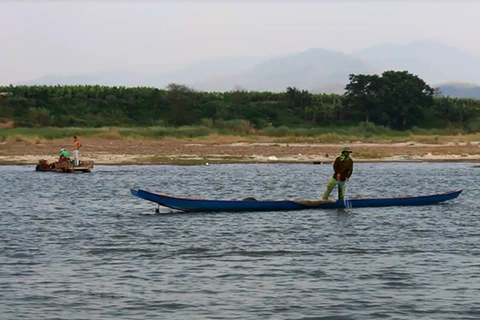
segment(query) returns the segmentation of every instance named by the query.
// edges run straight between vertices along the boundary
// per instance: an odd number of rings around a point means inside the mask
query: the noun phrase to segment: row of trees
[[[199,92],[181,84],[171,84],[165,89],[142,87],[133,88],[96,86],[14,86],[0,87],[0,120],[14,120],[17,126],[78,126],[91,127],[106,126],[193,125],[200,124],[203,119],[210,119],[214,121],[240,119],[249,120],[257,129],[269,126],[287,126],[356,125],[360,122],[370,122],[399,130],[409,129],[413,126],[425,128],[439,128],[447,126],[462,127],[468,131],[480,131],[480,100],[444,97],[418,77],[407,72],[386,71],[381,75],[351,75],[344,95],[330,94],[313,94],[305,90],[289,87],[281,93],[247,91],[240,89],[222,93]]]

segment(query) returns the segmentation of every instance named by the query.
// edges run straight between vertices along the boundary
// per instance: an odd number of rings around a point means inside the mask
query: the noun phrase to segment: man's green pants
[[[335,186],[338,184],[338,199],[340,200],[344,200],[345,188],[345,181],[338,181],[334,178],[331,178],[328,183],[327,188],[322,198],[324,200],[328,200],[328,198]]]

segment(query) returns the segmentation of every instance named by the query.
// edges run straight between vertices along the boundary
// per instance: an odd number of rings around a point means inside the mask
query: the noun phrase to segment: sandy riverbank
[[[480,142],[452,142],[445,144],[424,144],[411,142],[395,143],[383,143],[379,144],[354,142],[329,144],[301,143],[245,142],[223,142],[203,140],[195,140],[191,141],[175,139],[153,140],[113,140],[92,138],[82,140],[83,147],[80,154],[82,160],[92,160],[97,164],[190,164],[213,163],[244,163],[277,162],[293,163],[332,162],[343,146],[347,145],[352,147],[354,160],[358,162],[407,161],[461,161],[480,162]],[[71,139],[51,140],[34,143],[27,141],[0,142],[0,164],[36,164],[41,158],[53,161],[58,158],[57,154],[62,147],[71,150]]]

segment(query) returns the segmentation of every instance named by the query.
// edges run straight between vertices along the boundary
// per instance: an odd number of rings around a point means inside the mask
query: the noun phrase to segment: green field
[[[224,141],[253,141],[302,142],[335,143],[350,141],[373,142],[402,142],[411,141],[436,144],[452,141],[480,141],[480,133],[468,134],[462,134],[460,130],[434,129],[429,130],[416,128],[410,130],[396,131],[384,127],[364,124],[354,127],[329,127],[305,128],[269,127],[262,129],[254,129],[245,121],[233,121],[232,126],[225,128],[219,128],[204,126],[191,126],[169,127],[160,126],[138,127],[113,127],[91,128],[72,127],[64,128],[53,127],[35,128],[18,128],[0,129],[0,141],[29,141],[33,143],[38,143],[43,140],[49,140],[69,138],[76,135],[83,138],[94,138],[114,140],[134,139],[153,140],[171,138],[195,140]]]

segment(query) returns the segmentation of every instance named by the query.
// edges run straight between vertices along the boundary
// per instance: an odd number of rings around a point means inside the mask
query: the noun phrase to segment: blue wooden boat
[[[393,198],[379,198],[373,199],[367,198],[359,199],[337,200],[257,200],[253,198],[248,198],[241,200],[218,200],[195,198],[177,197],[159,193],[155,193],[140,189],[131,189],[131,194],[137,197],[156,203],[161,206],[188,212],[229,212],[262,211],[288,211],[312,209],[358,208],[373,207],[404,206],[418,206],[431,205],[457,198],[463,190],[440,193],[431,195]]]

